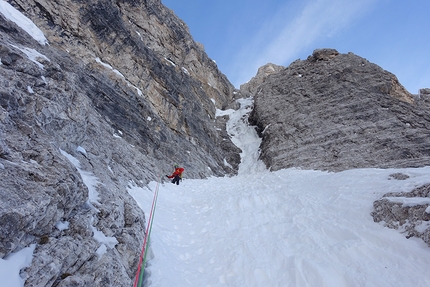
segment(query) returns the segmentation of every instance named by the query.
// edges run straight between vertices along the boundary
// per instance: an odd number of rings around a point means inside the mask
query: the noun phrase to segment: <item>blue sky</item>
[[[188,26],[194,39],[203,44],[209,57],[216,61],[219,68],[237,88],[255,75],[259,67],[269,62],[285,66],[297,59],[306,59],[316,48],[334,48],[343,53],[352,52],[370,61],[395,74],[401,83],[412,93],[418,93],[419,88],[430,88],[430,0],[424,0],[290,0],[221,0],[213,1],[191,0],[162,0],[163,4],[174,11]]]

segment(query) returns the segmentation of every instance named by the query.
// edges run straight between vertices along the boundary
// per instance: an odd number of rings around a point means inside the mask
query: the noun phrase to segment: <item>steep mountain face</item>
[[[36,25],[44,31],[51,45],[82,61],[82,65],[91,72],[98,71],[117,87],[112,90],[118,93],[120,97],[108,97],[98,86],[83,82],[82,87],[92,89],[87,94],[96,105],[98,112],[105,116],[119,115],[111,120],[118,130],[132,130],[124,136],[130,137],[136,146],[142,147],[148,155],[156,154],[161,148],[163,156],[169,155],[171,162],[190,163],[186,173],[193,176],[220,175],[233,171],[222,164],[226,151],[219,147],[219,132],[214,128],[215,108],[225,108],[232,100],[233,88],[224,75],[219,72],[214,61],[208,58],[200,44],[193,41],[186,25],[157,0],[109,1],[21,1],[11,1],[33,20]],[[199,165],[191,164],[192,160],[199,157],[196,153],[205,158],[208,152],[214,159],[208,163],[203,159]],[[180,139],[174,139],[178,133],[187,137]],[[234,154],[228,161],[235,165]],[[148,117],[152,119],[151,123],[147,122]],[[213,171],[207,171],[208,165]],[[134,112],[128,112],[131,108]]]
[[[249,120],[257,126],[262,137],[261,158],[272,171],[290,167],[297,167],[337,171],[354,168],[375,167],[418,167],[430,164],[430,111],[426,100],[415,100],[413,96],[402,87],[394,75],[360,57],[353,54],[340,54],[334,49],[321,49],[314,52],[308,59],[295,61],[289,67],[268,75],[251,93],[255,98],[254,109]],[[242,94],[254,83],[249,83],[241,87]]]
[[[145,216],[127,192],[127,188],[136,185],[144,185],[171,171],[174,162],[185,166],[185,177],[194,178],[235,174],[240,160],[239,149],[230,141],[225,128],[226,118],[215,118],[216,109],[227,108],[233,101],[233,87],[204,51],[202,46],[194,42],[185,24],[158,1],[56,1],[11,1],[11,4],[40,28],[48,39],[49,45],[42,45],[12,22],[0,15],[0,176],[0,258],[31,244],[36,243],[32,265],[25,270],[26,286],[131,286],[144,236]],[[111,245],[100,239],[100,234],[106,237]]]

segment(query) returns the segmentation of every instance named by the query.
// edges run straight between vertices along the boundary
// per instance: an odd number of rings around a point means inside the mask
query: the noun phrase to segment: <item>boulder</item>
[[[399,230],[400,232],[404,233],[407,238],[416,237],[420,238],[430,246],[430,204],[420,204],[420,198],[423,203],[425,200],[430,201],[430,184],[429,184],[418,187],[409,192],[388,193],[378,200],[373,203],[374,210],[371,214],[375,222],[381,222],[387,227]],[[403,198],[413,198],[418,203],[412,205],[403,203]],[[394,179],[403,180],[407,178],[401,178],[393,176]]]

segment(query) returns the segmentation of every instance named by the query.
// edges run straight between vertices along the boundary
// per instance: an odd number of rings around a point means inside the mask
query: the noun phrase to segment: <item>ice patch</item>
[[[100,260],[103,255],[107,252],[107,248],[105,244],[101,244],[101,245],[96,251],[97,256],[98,254],[99,260]]]
[[[236,101],[240,104],[239,110],[229,115],[230,117],[227,123],[227,131],[230,136],[233,143],[242,150],[241,155],[241,162],[239,166],[238,174],[246,174],[264,171],[267,170],[263,162],[259,160],[260,151],[258,150],[261,143],[261,138],[259,138],[255,128],[248,125],[248,117],[253,105],[253,98],[248,98],[246,99],[240,99]]]
[[[235,112],[235,110],[231,109],[225,110],[221,110],[217,109],[215,115],[215,117],[218,117],[227,116],[225,115],[229,116]]]
[[[69,228],[69,225],[70,223],[66,221],[58,221],[55,225],[56,228],[61,231],[65,230]]]
[[[176,64],[171,60],[167,58],[163,58],[173,66],[176,66]]]
[[[25,47],[21,48],[17,46],[13,45],[10,45],[13,47],[20,50],[22,52],[33,62],[41,69],[44,69],[44,65],[37,60],[39,59],[43,59],[50,62],[50,61],[47,57],[35,50],[30,48]]]
[[[96,177],[90,172],[81,169],[79,160],[74,157],[66,152],[60,149],[61,154],[63,154],[77,169],[81,176],[84,183],[87,187],[89,192],[88,204],[95,209],[96,209],[93,204],[101,204],[97,201],[99,200],[98,194],[99,195],[96,189],[97,185],[100,183]]]
[[[26,32],[42,45],[48,44],[48,42],[42,31],[28,18],[21,13],[8,3],[6,1],[0,0],[0,12],[8,19],[16,24],[22,29]]]
[[[106,236],[103,232],[98,230],[93,226],[91,226],[94,235],[93,237],[99,242],[106,245],[106,246],[110,248],[114,248],[116,244],[118,244],[119,243],[115,237],[110,237]]]
[[[233,169],[233,167],[229,164],[225,158],[224,159],[224,165],[228,167]]]
[[[184,67],[182,67],[182,69],[184,72],[185,73],[188,75],[190,75],[189,71]]]
[[[101,61],[99,57],[95,58],[96,62],[107,68],[111,70],[116,74],[123,78],[125,78],[123,74],[117,70],[115,69],[110,65]]]
[[[76,151],[81,153],[86,156],[87,154],[86,150],[82,147],[80,146],[78,146],[76,150]]]

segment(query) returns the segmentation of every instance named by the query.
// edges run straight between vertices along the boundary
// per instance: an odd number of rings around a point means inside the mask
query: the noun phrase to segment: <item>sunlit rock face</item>
[[[258,94],[260,85],[264,82],[269,75],[276,73],[284,69],[285,69],[285,67],[273,64],[274,63],[268,63],[258,69],[256,76],[246,83],[240,86],[240,91],[245,97],[249,97]]]
[[[262,137],[261,158],[270,169],[275,170],[290,167],[296,167],[337,171],[354,168],[375,167],[418,167],[430,164],[430,117],[428,101],[420,99],[416,100],[398,81],[395,76],[363,58],[351,53],[341,54],[333,49],[318,49],[305,60],[297,60],[286,68],[267,76],[263,82],[254,88],[254,109],[250,117],[252,124],[256,125]]]
[[[41,28],[50,45],[42,45],[16,25],[0,15],[0,158],[0,258],[31,244],[37,244],[31,266],[25,270],[26,286],[132,286],[144,237],[145,216],[126,190],[134,186],[143,186],[172,172],[173,165],[177,163],[185,167],[185,178],[232,175],[237,172],[240,150],[233,145],[225,129],[226,117],[215,118],[216,109],[224,109],[234,104],[234,88],[204,51],[201,45],[193,41],[186,25],[158,1],[16,1],[9,2]]]

